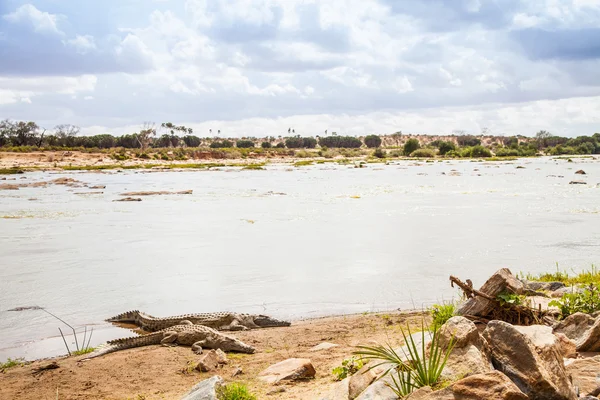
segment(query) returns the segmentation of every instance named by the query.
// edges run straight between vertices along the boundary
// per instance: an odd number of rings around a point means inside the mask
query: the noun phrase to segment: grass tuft
[[[575,285],[586,285],[593,284],[600,285],[600,271],[593,264],[589,270],[584,270],[578,273],[573,271],[573,275],[571,275],[566,271],[560,271],[557,263],[555,273],[545,273],[537,275],[527,274],[526,275],[520,274],[520,277],[530,281],[547,282],[561,282],[568,286]]]
[[[28,363],[22,358],[18,358],[14,359],[8,358],[6,362],[2,363],[0,363],[0,371],[15,367],[22,366]]]
[[[217,391],[217,400],[257,400],[256,396],[251,393],[246,385],[238,383],[231,383],[224,386],[219,387]]]
[[[94,351],[96,349],[93,347],[89,347],[84,349],[73,351],[71,352],[73,356],[77,356],[81,355],[88,354]]]

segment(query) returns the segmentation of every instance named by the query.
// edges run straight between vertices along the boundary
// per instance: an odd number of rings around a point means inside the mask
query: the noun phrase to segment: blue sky
[[[228,136],[258,136],[283,134],[291,126],[300,134],[313,135],[327,130],[351,134],[405,132],[438,134],[461,130],[478,134],[484,127],[496,134],[532,134],[541,129],[568,136],[600,132],[600,9],[600,0],[228,0],[28,0],[0,0],[0,118],[36,120],[47,129],[64,122],[80,125],[85,133],[120,133],[137,131],[143,122],[173,122],[194,127],[199,136],[219,128]]]

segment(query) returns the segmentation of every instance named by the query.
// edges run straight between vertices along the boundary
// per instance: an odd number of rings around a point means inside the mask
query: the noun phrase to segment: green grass
[[[242,169],[245,170],[264,170],[264,163],[259,163],[257,164],[252,164],[244,165]]]
[[[73,351],[70,353],[74,356],[78,356],[81,355],[88,354],[94,351],[96,349],[93,347],[87,347],[89,348]]]
[[[308,166],[313,164],[313,161],[311,160],[302,160],[294,163],[294,165],[295,167]]]
[[[19,168],[14,167],[12,168],[0,168],[0,175],[19,174],[21,174],[25,172],[23,170]]]
[[[219,387],[217,391],[217,398],[220,400],[257,400],[257,397],[251,393],[246,385],[238,383],[230,383],[226,385]]]
[[[530,281],[547,282],[561,282],[568,286],[581,284],[585,285],[594,284],[600,284],[600,271],[593,264],[589,270],[584,270],[578,273],[577,274],[574,270],[570,276],[569,272],[560,270],[557,264],[555,273],[544,273],[537,275],[528,274],[524,275],[521,272],[520,277]]]
[[[22,358],[18,358],[14,359],[8,358],[6,362],[2,363],[0,363],[0,370],[3,370],[27,364],[27,362]]]
[[[433,330],[439,329],[443,325],[451,318],[455,315],[455,303],[445,303],[443,304],[435,304],[431,307],[430,311],[432,315],[432,319],[431,328]]]

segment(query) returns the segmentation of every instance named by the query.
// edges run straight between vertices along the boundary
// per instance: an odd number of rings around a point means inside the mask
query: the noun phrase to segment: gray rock
[[[530,400],[575,400],[577,396],[564,365],[558,340],[552,333],[552,328],[545,326],[537,325],[525,327],[515,326],[502,321],[490,321],[483,333],[484,338],[490,346],[493,362],[496,369],[508,376],[522,392],[529,396]]]
[[[581,288],[576,286],[569,286],[567,287],[563,287],[556,290],[550,293],[550,296],[556,298],[561,297],[565,294],[578,293],[583,293],[584,289]]]
[[[571,315],[564,320],[557,324],[554,328],[554,333],[562,333],[570,339],[574,341],[578,352],[596,352],[600,351],[600,318],[594,318],[588,314],[580,313],[576,313]]]
[[[315,376],[316,372],[310,360],[309,359],[291,358],[273,365],[259,373],[259,379],[267,383],[276,384],[284,380],[297,380],[311,378]]]
[[[389,375],[375,382],[362,392],[355,400],[397,400],[398,398],[391,388],[387,386],[386,382],[391,382]]]
[[[180,400],[217,400],[217,394],[216,392],[219,387],[224,384],[223,379],[219,376],[214,376],[201,382],[196,385],[185,395]]]
[[[523,282],[526,288],[533,291],[555,291],[566,286],[563,282],[545,282],[529,281],[525,280]]]
[[[327,342],[323,342],[309,349],[309,351],[314,352],[326,350],[328,350],[335,347],[337,347],[340,345],[336,344]]]
[[[320,400],[349,400],[350,396],[349,390],[349,386],[350,376],[335,384],[325,395],[320,398]]]
[[[592,395],[600,386],[600,356],[594,356],[596,357],[577,359],[573,360],[566,365],[567,370],[571,375],[573,380],[573,384],[578,388],[581,395]]]

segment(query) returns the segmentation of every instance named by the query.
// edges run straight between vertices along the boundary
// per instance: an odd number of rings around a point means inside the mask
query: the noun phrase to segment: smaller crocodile
[[[189,321],[195,325],[201,325],[220,330],[236,331],[272,327],[278,327],[291,326],[290,322],[280,320],[264,315],[225,312],[190,314],[167,317],[155,317],[136,310],[132,310],[118,315],[105,320],[109,322],[132,323],[145,330],[152,332],[167,328],[174,325],[178,325],[182,321]]]
[[[191,346],[192,351],[200,355],[203,348],[214,349],[220,349],[227,352],[254,353],[255,349],[251,346],[246,344],[235,338],[208,327],[200,325],[194,325],[184,320],[182,325],[177,325],[155,332],[145,335],[135,337],[118,339],[109,341],[104,345],[99,346],[96,350],[89,354],[85,359],[90,359],[114,352],[127,349],[151,345],[156,345],[161,344],[167,346],[174,346],[178,345]]]

